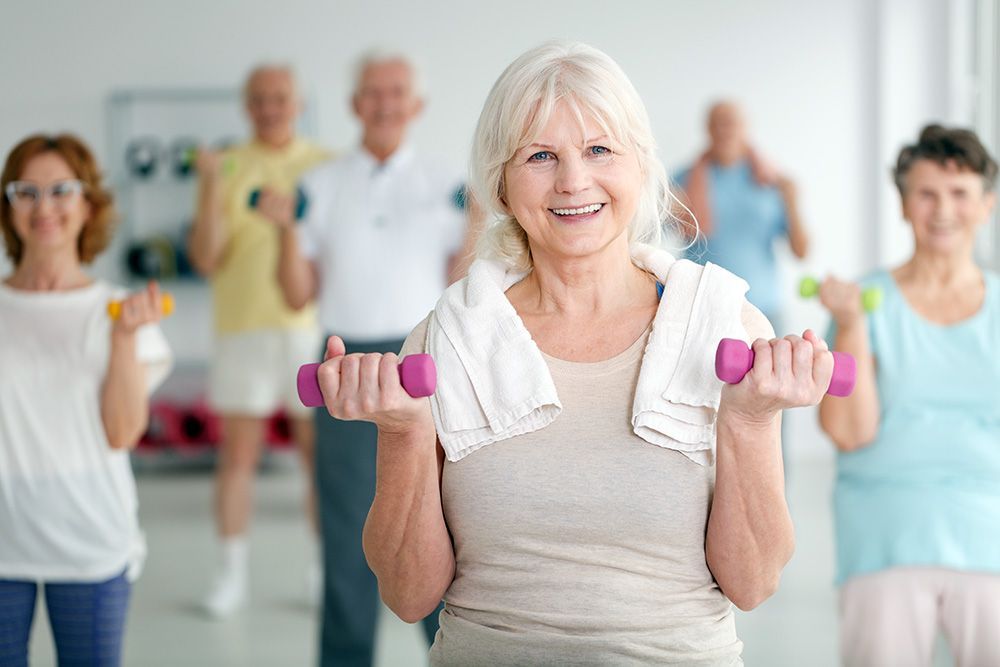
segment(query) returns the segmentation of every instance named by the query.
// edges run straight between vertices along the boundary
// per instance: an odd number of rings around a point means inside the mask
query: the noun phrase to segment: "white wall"
[[[418,146],[462,165],[482,101],[501,69],[523,50],[549,38],[572,38],[590,42],[617,58],[648,104],[665,163],[672,168],[693,157],[703,144],[703,113],[711,100],[723,96],[742,100],[749,113],[756,143],[798,180],[804,214],[814,236],[814,254],[803,267],[789,268],[790,328],[825,327],[826,318],[817,306],[793,302],[793,281],[804,271],[856,276],[882,258],[874,243],[889,186],[884,153],[912,135],[943,93],[920,84],[924,76],[940,79],[936,49],[925,48],[921,60],[907,63],[905,54],[887,60],[881,44],[887,14],[891,20],[889,54],[908,39],[906,55],[931,41],[946,0],[920,0],[921,11],[904,11],[907,0],[816,2],[786,0],[630,1],[613,5],[604,0],[510,1],[502,3],[372,1],[308,2],[174,0],[170,2],[68,2],[7,4],[4,13],[5,35],[0,46],[0,148],[5,152],[21,137],[35,131],[71,130],[87,138],[103,161],[107,159],[106,98],[111,90],[127,87],[233,86],[253,63],[263,60],[292,61],[315,103],[319,138],[333,148],[354,144],[358,131],[348,111],[350,62],[363,48],[384,44],[413,54],[423,67],[429,93],[426,114],[413,133]],[[797,446],[805,453],[829,451],[819,440],[811,413],[791,415]],[[899,125],[903,102],[878,93],[890,78],[886,70],[909,72],[908,100],[920,102]],[[177,346],[188,350],[192,341],[176,340]],[[189,327],[180,327],[173,335],[182,339]],[[893,245],[886,233],[880,243]]]

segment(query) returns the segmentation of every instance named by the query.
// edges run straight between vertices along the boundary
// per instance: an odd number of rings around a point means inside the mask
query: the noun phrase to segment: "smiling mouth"
[[[557,208],[549,209],[552,213],[558,216],[563,217],[587,215],[596,213],[604,207],[605,203],[596,203],[575,208]]]

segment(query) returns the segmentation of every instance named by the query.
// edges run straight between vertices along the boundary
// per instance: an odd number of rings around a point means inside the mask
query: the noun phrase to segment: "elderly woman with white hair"
[[[818,403],[831,380],[833,357],[814,333],[774,340],[767,320],[745,298],[747,283],[717,267],[676,260],[655,246],[668,206],[668,192],[644,106],[625,74],[607,55],[583,44],[551,43],[525,53],[507,68],[493,87],[478,123],[471,161],[472,196],[492,214],[468,277],[447,290],[430,316],[413,331],[401,353],[428,351],[437,363],[439,382],[431,400],[411,398],[400,385],[396,355],[346,355],[338,337],[331,337],[319,378],[328,411],[338,418],[373,421],[379,429],[376,495],[365,526],[364,547],[385,603],[406,621],[415,621],[445,600],[430,661],[435,665],[624,664],[734,665],[742,662],[731,603],[750,610],[773,593],[793,549],[793,530],[784,495],[779,429],[781,409]],[[722,386],[710,369],[717,342],[726,335],[754,341],[755,364],[740,384]]]

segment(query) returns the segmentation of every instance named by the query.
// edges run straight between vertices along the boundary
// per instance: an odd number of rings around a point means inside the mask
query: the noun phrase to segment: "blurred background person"
[[[711,106],[707,116],[708,148],[693,164],[679,172],[674,178],[684,191],[690,214],[680,216],[690,224],[692,213],[705,243],[695,240],[687,250],[688,258],[701,263],[708,261],[723,267],[745,279],[750,285],[748,299],[764,313],[777,331],[782,331],[783,302],[774,246],[775,240],[787,238],[794,257],[803,259],[808,253],[809,237],[799,213],[795,183],[768,164],[749,142],[745,114],[735,102],[721,101]],[[695,228],[689,224],[685,229],[693,240]]]
[[[83,270],[111,242],[115,219],[113,202],[90,150],[75,135],[33,135],[18,143],[8,155],[0,180],[4,196],[0,204],[0,228],[13,271],[0,282],[0,559],[0,665],[25,666],[38,593],[42,591],[60,665],[120,665],[124,630],[131,588],[145,561],[146,543],[139,526],[137,494],[128,455],[145,430],[149,415],[148,395],[168,374],[173,356],[159,328],[161,297],[156,283],[133,295]],[[119,315],[112,321],[107,308],[110,301],[120,300]]]
[[[840,586],[840,646],[844,665],[877,667],[930,665],[939,628],[944,632],[957,665],[1000,665],[1000,448],[1000,277],[978,266],[973,255],[975,237],[995,208],[996,162],[972,131],[925,126],[917,142],[900,150],[894,173],[904,216],[913,233],[914,253],[902,266],[869,274],[860,285],[882,289],[882,306],[865,317],[859,285],[829,278],[821,285],[820,298],[833,317],[829,337],[835,349],[851,353],[857,361],[857,385],[851,397],[823,399],[820,411],[821,425],[839,449],[834,504],[837,550],[837,581]]]
[[[461,173],[422,154],[406,142],[407,132],[424,107],[417,72],[406,56],[374,50],[360,58],[351,106],[362,127],[361,146],[344,157],[327,162],[308,173],[301,182],[310,204],[304,223],[296,227],[290,214],[292,199],[287,197],[277,203],[286,213],[275,222],[281,238],[279,280],[288,305],[297,309],[316,299],[322,330],[345,338],[348,353],[398,352],[412,327],[425,317],[452,278],[462,269],[462,247],[469,247]],[[375,492],[376,430],[372,423],[333,420],[325,411],[317,410],[316,472],[324,558],[324,589],[321,638],[321,665],[371,665],[379,599],[377,583],[362,552],[362,529]],[[428,641],[432,641],[438,626],[436,610],[421,622]],[[314,351],[321,357],[321,344]]]
[[[275,277],[279,251],[279,235],[272,221],[284,215],[278,193],[294,193],[300,174],[330,156],[327,152],[296,135],[296,122],[302,110],[302,100],[291,68],[280,65],[261,65],[249,73],[244,89],[246,113],[254,135],[248,143],[223,152],[200,151],[196,162],[200,178],[196,216],[189,243],[192,265],[211,282],[215,339],[210,365],[209,402],[222,416],[222,441],[217,462],[214,512],[219,541],[218,568],[202,607],[213,616],[227,616],[244,604],[248,594],[248,549],[247,534],[251,513],[253,484],[262,449],[267,418],[282,407],[289,413],[292,437],[299,449],[307,483],[306,506],[312,527],[316,529],[312,466],[314,434],[312,418],[298,401],[294,382],[298,366],[312,360],[320,340],[313,305],[293,309],[286,305]],[[306,595],[315,602],[321,587],[318,561],[306,573]],[[250,196],[253,190],[261,190],[255,207],[250,205]]]

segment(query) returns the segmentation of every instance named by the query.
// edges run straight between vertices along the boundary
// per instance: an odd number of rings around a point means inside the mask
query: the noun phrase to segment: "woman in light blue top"
[[[831,334],[834,348],[853,354],[858,362],[857,386],[850,398],[825,398],[820,409],[821,425],[839,449],[837,482],[834,498],[841,608],[841,651],[845,665],[930,665],[937,628],[943,629],[958,665],[1000,665],[1000,278],[976,265],[973,255],[976,233],[994,209],[997,164],[972,132],[931,125],[923,130],[917,143],[901,150],[895,171],[904,217],[914,232],[914,255],[899,268],[874,273],[859,285],[827,279],[819,294],[834,319]],[[866,318],[861,308],[861,288],[880,287],[884,302]]]

